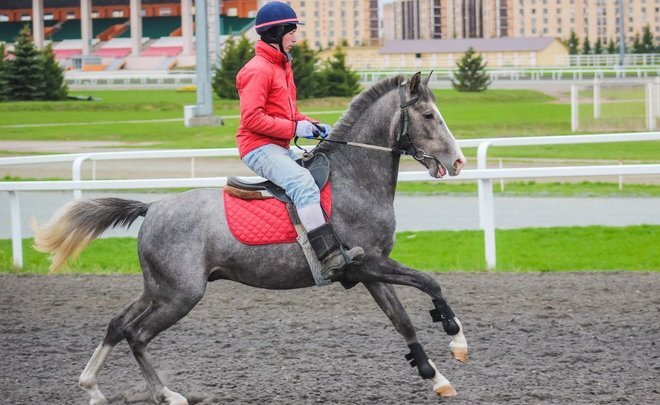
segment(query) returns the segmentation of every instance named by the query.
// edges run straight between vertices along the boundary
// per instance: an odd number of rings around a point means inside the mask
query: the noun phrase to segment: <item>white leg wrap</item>
[[[101,343],[96,349],[94,353],[88,362],[84,370],[79,379],[79,384],[90,396],[90,405],[103,405],[107,404],[107,400],[98,388],[97,381],[100,370],[112,350],[112,346],[105,346]]]
[[[463,331],[462,325],[460,321],[457,317],[454,317],[454,321],[456,322],[459,327],[459,332],[451,337],[453,342],[450,342],[450,348],[452,351],[456,350],[460,350],[467,351],[468,345],[465,337]]]
[[[444,377],[438,370],[435,364],[429,359],[429,363],[435,371],[435,375],[432,379],[433,385],[434,383],[433,389],[438,395],[445,396],[455,396],[456,392],[449,380]]]
[[[162,393],[166,400],[168,405],[189,405],[187,399],[180,394],[177,393],[170,390],[166,387],[163,387]]]

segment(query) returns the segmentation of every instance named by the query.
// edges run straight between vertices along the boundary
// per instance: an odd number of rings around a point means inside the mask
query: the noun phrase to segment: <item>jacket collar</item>
[[[278,64],[283,65],[288,62],[288,57],[278,50],[261,40],[258,40],[255,47],[255,51],[256,55],[262,56],[270,62],[274,64]]]

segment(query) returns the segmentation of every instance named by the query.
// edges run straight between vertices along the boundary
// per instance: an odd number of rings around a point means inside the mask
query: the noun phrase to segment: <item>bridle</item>
[[[407,108],[415,104],[419,99],[419,96],[406,101],[406,91],[407,81],[403,81],[399,86],[400,109],[401,115],[400,124],[400,129],[397,135],[396,142],[394,147],[387,147],[369,144],[339,140],[325,139],[321,139],[317,147],[323,142],[328,142],[383,151],[401,155],[406,155],[411,156],[416,160],[426,166],[425,159],[433,159],[439,165],[445,166],[435,157],[427,154],[421,149],[416,148],[409,130],[409,117]],[[295,146],[304,151],[303,158],[311,153],[297,144],[298,139],[297,136],[294,140]]]

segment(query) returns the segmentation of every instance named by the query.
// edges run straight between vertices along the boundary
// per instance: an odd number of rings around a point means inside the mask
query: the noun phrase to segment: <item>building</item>
[[[306,25],[299,27],[299,38],[307,41],[310,47],[320,49],[329,48],[346,42],[350,46],[377,45],[379,41],[379,23],[378,0],[291,0],[285,2],[292,6],[302,21],[306,22]],[[269,1],[259,0],[260,6]]]
[[[383,37],[385,41],[396,39],[430,39],[516,37],[554,37],[567,39],[573,30],[581,40],[588,38],[592,44],[598,40],[602,43],[617,42],[619,37],[619,0],[395,0],[384,5]],[[660,0],[623,0],[623,19],[626,42],[631,43],[637,33],[641,33],[645,26],[649,25],[656,39],[660,41]]]
[[[411,69],[430,70],[455,69],[457,61],[461,59],[466,51],[471,47],[483,57],[489,68],[556,66],[567,63],[568,49],[559,39],[550,37],[536,37],[532,38],[486,38],[452,39],[402,40],[387,41],[383,47],[346,48],[346,63],[354,70],[390,70]],[[332,53],[330,49],[321,53],[320,57],[324,59],[329,58]]]

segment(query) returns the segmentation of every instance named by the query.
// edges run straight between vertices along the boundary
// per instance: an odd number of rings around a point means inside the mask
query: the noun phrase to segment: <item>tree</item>
[[[303,41],[298,45],[293,47],[291,52],[292,60],[292,66],[297,92],[297,98],[302,99],[313,97],[319,94],[320,88],[320,81],[319,74],[316,69],[319,61],[315,50],[309,47],[307,41]]]
[[[579,39],[574,31],[571,30],[571,33],[568,42],[569,53],[570,55],[574,55],[578,54],[578,51],[580,43]]]
[[[15,57],[7,65],[5,77],[7,81],[7,86],[9,99],[16,100],[40,100],[44,98],[44,75],[42,58],[39,51],[33,42],[29,26],[26,25],[20,32],[14,44],[14,49],[11,53]]]
[[[632,48],[631,52],[637,54],[644,53],[644,50],[643,45],[641,41],[640,34],[636,33],[633,41]]]
[[[598,38],[594,45],[593,53],[597,55],[599,55],[603,53],[603,46],[600,38]]]
[[[591,54],[591,47],[590,42],[588,37],[585,37],[584,41],[583,42],[583,46],[582,53],[585,55]]]
[[[41,51],[44,76],[44,100],[61,100],[66,99],[68,92],[68,88],[64,80],[64,72],[62,68],[56,60],[51,43]]]
[[[649,25],[646,25],[643,30],[642,38],[641,43],[641,47],[642,53],[654,53],[655,49],[654,38]]]
[[[347,66],[345,61],[346,55],[341,45],[335,47],[335,51],[330,59],[325,64],[320,73],[321,85],[319,90],[318,96],[336,96],[340,97],[353,96],[359,93],[361,89],[358,75]]]
[[[239,71],[254,55],[254,49],[252,43],[243,35],[237,44],[233,38],[228,39],[225,44],[220,63],[220,67],[216,69],[213,85],[214,90],[220,98],[229,99],[239,99],[236,87],[236,76]]]
[[[7,92],[8,88],[8,84],[6,78],[6,70],[9,62],[5,58],[5,47],[4,43],[0,43],[0,101],[3,101],[7,100],[8,96]]]
[[[618,52],[618,48],[615,44],[614,40],[611,37],[610,39],[607,46],[607,53],[610,54],[615,54]]]
[[[457,63],[458,71],[454,72],[454,77],[450,79],[455,90],[466,92],[478,92],[485,91],[491,83],[490,79],[485,69],[487,64],[483,60],[482,56],[476,54],[474,49],[471,46],[461,59]]]

